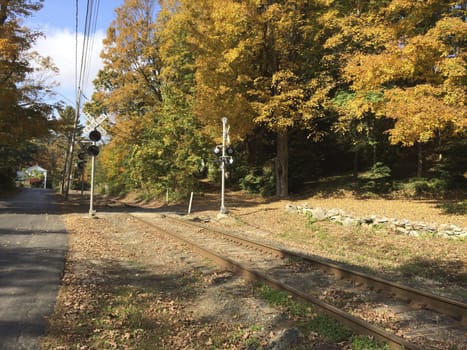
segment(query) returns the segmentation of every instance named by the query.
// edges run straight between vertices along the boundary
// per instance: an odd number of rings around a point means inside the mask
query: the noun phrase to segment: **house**
[[[32,178],[36,178],[39,176],[38,175],[44,178],[43,182],[44,186],[44,188],[46,188],[47,178],[47,170],[43,168],[38,165],[35,165],[24,170],[24,175],[31,180]]]

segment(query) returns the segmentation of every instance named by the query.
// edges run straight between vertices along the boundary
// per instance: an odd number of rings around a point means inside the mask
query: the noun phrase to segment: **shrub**
[[[449,187],[449,182],[444,179],[434,178],[430,179],[424,178],[413,178],[407,182],[399,184],[400,191],[405,195],[409,197],[437,197],[442,196]]]
[[[251,193],[258,193],[264,196],[269,196],[274,194],[275,190],[275,185],[274,178],[272,170],[268,167],[261,168],[257,167],[250,169],[246,176],[240,179],[240,187],[245,190]]]
[[[391,176],[391,171],[390,167],[381,162],[376,162],[368,171],[365,175],[364,177],[368,179],[377,179],[386,178]]]

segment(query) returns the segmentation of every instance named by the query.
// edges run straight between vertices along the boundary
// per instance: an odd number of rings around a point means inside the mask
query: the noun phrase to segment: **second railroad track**
[[[132,216],[157,231],[171,236],[185,243],[192,249],[215,262],[219,265],[252,280],[259,280],[273,287],[287,292],[296,298],[311,304],[357,333],[371,336],[388,344],[391,349],[419,349],[432,350],[467,349],[467,304],[402,285],[363,273],[320,258],[298,253],[247,239],[229,231],[211,228],[203,224],[164,214],[143,214],[133,213]]]

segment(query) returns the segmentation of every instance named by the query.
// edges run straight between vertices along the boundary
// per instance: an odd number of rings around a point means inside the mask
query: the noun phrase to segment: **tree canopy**
[[[47,76],[47,72],[57,72],[49,58],[40,56],[31,49],[34,42],[41,34],[22,25],[22,19],[30,15],[42,7],[42,1],[27,0],[13,1],[0,1],[0,157],[0,167],[4,177],[7,178],[13,169],[20,169],[32,156],[30,144],[36,139],[47,136],[54,125],[52,115],[54,106],[46,102],[46,98],[51,92],[51,84],[46,80],[39,76]]]
[[[290,150],[298,141],[305,150],[328,142],[320,152],[327,155],[329,146],[355,154],[355,166],[360,154],[371,148],[373,163],[384,156],[389,162],[391,148],[422,146],[433,149],[465,138],[467,119],[465,113],[467,8],[464,1],[361,0],[357,1],[325,0],[305,1],[163,0],[156,16],[156,0],[127,0],[116,12],[117,17],[109,29],[103,53],[104,67],[95,82],[96,92],[86,109],[95,114],[105,111],[114,115],[113,136],[102,157],[108,175],[129,186],[152,188],[167,186],[192,187],[210,159],[207,153],[208,147],[220,143],[220,119],[227,116],[230,125],[231,141],[247,153],[255,152],[252,145],[260,142],[266,147],[275,146],[269,156],[254,157],[246,154],[237,170],[238,176],[245,176],[243,169],[273,162],[276,195],[288,196]],[[292,154],[292,163],[297,164],[296,154]]]

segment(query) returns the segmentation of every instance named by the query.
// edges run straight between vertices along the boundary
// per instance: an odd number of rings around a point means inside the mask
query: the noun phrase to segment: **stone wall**
[[[383,227],[397,233],[417,236],[421,234],[426,234],[437,235],[449,238],[467,238],[467,228],[463,228],[453,225],[418,222],[401,219],[382,217],[374,215],[363,217],[353,216],[339,209],[326,209],[319,207],[312,208],[306,204],[296,204],[288,203],[286,206],[286,212],[305,215],[317,221],[327,220],[341,224],[345,226]]]

